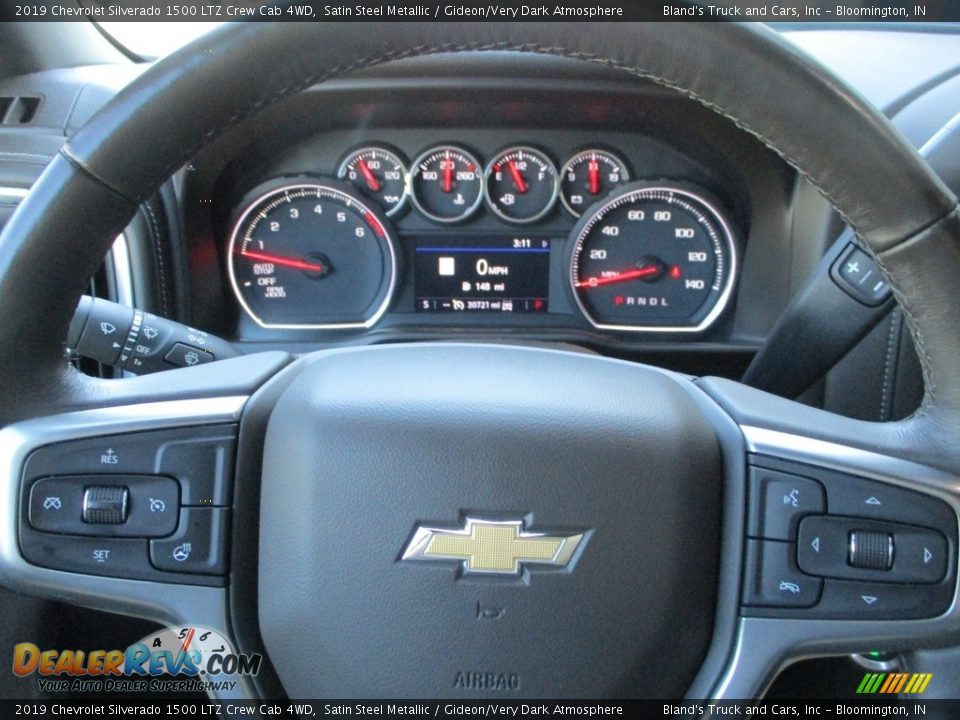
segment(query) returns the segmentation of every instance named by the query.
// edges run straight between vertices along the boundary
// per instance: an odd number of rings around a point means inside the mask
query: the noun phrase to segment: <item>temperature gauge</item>
[[[411,196],[414,204],[420,212],[433,221],[447,224],[463,221],[475,211],[482,198],[483,181],[477,159],[467,151],[456,146],[444,145],[427,150],[413,162],[411,172]]]
[[[561,172],[562,180],[561,201],[566,208],[574,217],[579,217],[585,209],[617,187],[630,179],[624,162],[612,153],[604,150],[589,149],[578,153],[568,160]]]
[[[351,184],[361,195],[377,202],[388,216],[393,216],[403,208],[407,195],[407,171],[403,161],[398,154],[382,146],[368,146],[357,149],[346,156],[339,166],[337,176]]]
[[[558,176],[553,163],[540,151],[527,147],[514,147],[499,153],[490,163],[485,173],[486,183],[485,189],[487,202],[491,210],[503,219],[516,224],[524,224],[533,222],[544,216],[554,205],[558,191]]]

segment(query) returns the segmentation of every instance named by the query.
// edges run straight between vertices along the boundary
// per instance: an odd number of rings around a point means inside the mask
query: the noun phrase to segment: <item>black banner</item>
[[[83,701],[76,700],[0,701],[0,710],[4,718],[25,717],[40,718],[133,716],[137,717],[224,718],[238,717],[277,718],[377,717],[382,718],[615,718],[630,717],[653,718],[719,718],[742,717],[783,718],[798,720],[830,718],[901,717],[938,719],[960,717],[960,700],[928,700],[901,699],[894,696],[889,700],[783,701],[731,702],[668,700],[591,701],[551,700],[526,701],[497,699],[485,702],[473,700],[293,700],[249,702],[229,701],[142,702],[102,699]]]
[[[153,21],[202,22],[253,21],[312,22],[359,21],[580,21],[721,21],[738,20],[771,23],[929,23],[960,22],[960,0],[917,0],[872,2],[868,0],[785,0],[781,2],[763,2],[755,0],[717,0],[713,2],[691,2],[687,0],[656,0],[641,2],[634,0],[561,0],[539,4],[497,1],[485,3],[479,0],[456,2],[441,0],[279,0],[272,2],[257,0],[235,0],[228,2],[213,0],[88,0],[26,1],[12,0],[1,5],[0,21],[50,21],[149,22]]]

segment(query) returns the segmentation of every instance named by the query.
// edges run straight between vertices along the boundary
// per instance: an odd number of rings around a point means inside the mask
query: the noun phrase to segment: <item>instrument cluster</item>
[[[510,144],[484,160],[466,146],[440,143],[422,149],[409,164],[402,151],[387,143],[365,143],[343,154],[332,177],[308,172],[276,177],[252,189],[233,215],[227,250],[227,271],[241,309],[259,326],[269,329],[353,330],[374,328],[389,313],[413,318],[448,314],[507,318],[521,315],[562,316],[573,326],[620,333],[696,333],[706,330],[722,315],[736,283],[738,239],[723,204],[701,187],[657,177],[633,181],[627,162],[614,150],[593,146],[578,150],[557,166],[548,152],[531,143]]]
[[[432,221],[443,224],[457,224],[469,219],[484,202],[489,210],[506,222],[519,225],[530,224],[545,216],[554,206],[559,196],[565,209],[574,217],[579,217],[585,206],[630,179],[625,163],[612,152],[602,149],[585,149],[567,160],[559,171],[546,153],[532,146],[513,146],[500,151],[483,166],[471,150],[455,145],[438,145],[424,150],[408,167],[399,151],[386,145],[368,145],[350,152],[341,162],[337,172],[338,178],[346,180],[362,195],[376,201],[389,217],[403,210],[408,197],[417,211]]]

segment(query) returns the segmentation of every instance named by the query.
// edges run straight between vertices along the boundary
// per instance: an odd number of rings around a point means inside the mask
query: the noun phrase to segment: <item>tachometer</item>
[[[705,329],[717,319],[729,300],[736,270],[736,246],[728,222],[716,203],[699,191],[680,186],[644,183],[635,183],[624,187],[582,218],[573,232],[570,280],[573,296],[586,318],[597,328],[625,331],[693,332]]]
[[[326,329],[371,327],[385,311],[390,301],[396,277],[394,243],[387,223],[374,205],[333,184],[304,182],[292,184],[262,186],[234,225],[228,248],[228,269],[232,286],[243,309],[261,326],[271,328],[311,328]]]

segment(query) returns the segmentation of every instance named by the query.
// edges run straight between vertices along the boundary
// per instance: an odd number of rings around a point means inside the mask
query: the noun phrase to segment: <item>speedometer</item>
[[[386,221],[372,202],[361,199],[335,184],[323,181],[288,184],[281,181],[258,188],[235,224],[228,247],[228,266],[231,283],[241,306],[256,323],[267,328],[313,328],[320,329],[363,328],[372,326],[387,309],[395,282],[395,247]]]
[[[570,282],[575,300],[589,322],[600,329],[640,332],[694,332],[706,329],[719,317],[731,296],[736,270],[736,247],[730,226],[717,203],[698,190],[678,185],[635,183],[621,188],[581,219],[573,231]]]

